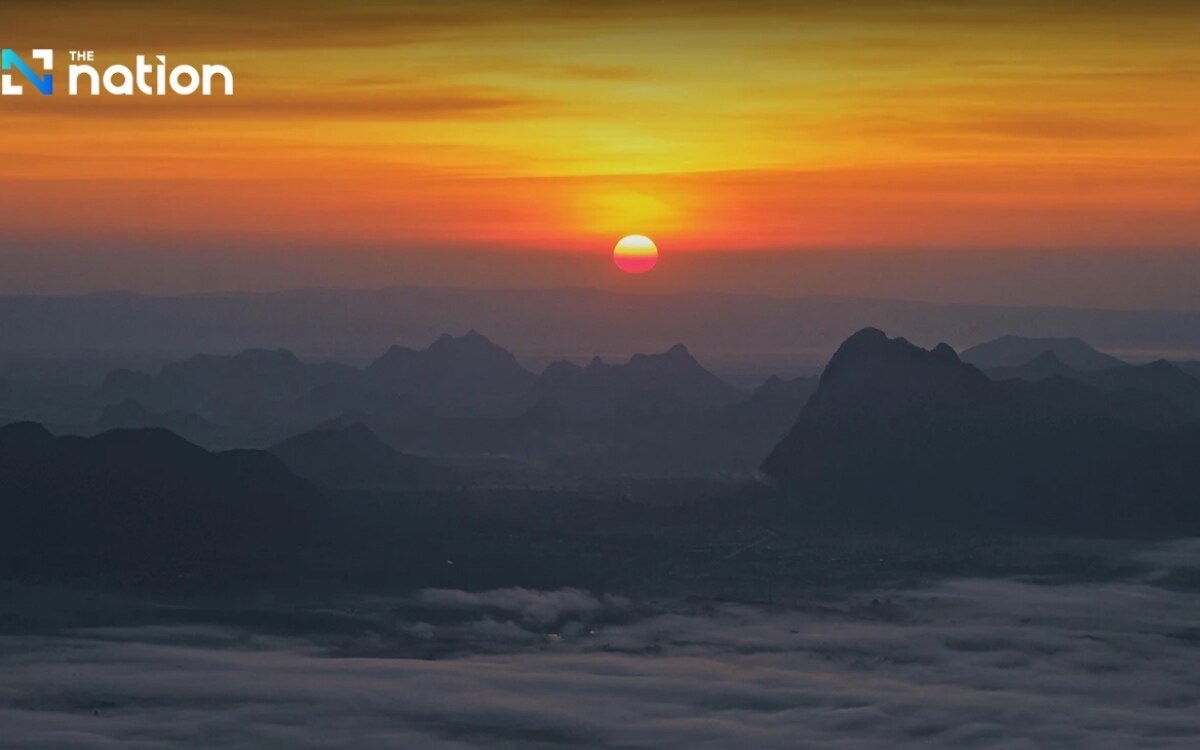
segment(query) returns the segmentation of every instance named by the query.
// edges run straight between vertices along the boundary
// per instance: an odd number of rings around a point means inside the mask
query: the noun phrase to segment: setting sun
[[[643,235],[630,235],[622,238],[616,245],[613,254],[614,263],[624,272],[638,274],[649,271],[655,267],[658,259],[658,249],[651,239]]]

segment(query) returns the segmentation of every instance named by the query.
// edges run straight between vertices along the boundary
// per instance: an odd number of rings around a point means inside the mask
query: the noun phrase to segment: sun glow
[[[630,235],[622,238],[616,245],[613,254],[614,263],[624,272],[636,274],[647,272],[654,268],[658,259],[658,251],[654,242],[649,238],[643,235]]]

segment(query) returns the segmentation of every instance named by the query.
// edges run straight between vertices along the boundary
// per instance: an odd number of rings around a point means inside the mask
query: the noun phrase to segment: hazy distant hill
[[[1200,418],[1200,380],[1164,359],[1141,365],[1128,365],[1084,373],[1078,376],[1084,382],[1107,391],[1134,390],[1164,396],[1183,409]]]
[[[570,419],[586,420],[632,413],[647,415],[702,411],[726,405],[738,399],[739,395],[735,389],[707,370],[681,345],[675,345],[662,354],[637,354],[624,364],[609,364],[596,357],[585,368],[565,360],[553,363],[544,370],[537,384],[538,395],[561,405]]]
[[[161,428],[172,432],[188,440],[202,444],[206,444],[219,438],[222,428],[193,413],[181,410],[171,410],[163,412],[150,412],[135,400],[130,399],[119,403],[105,406],[95,426],[99,430]]]
[[[294,473],[323,487],[339,489],[365,489],[398,488],[427,485],[449,478],[449,473],[425,460],[403,454],[389,446],[367,427],[357,424],[325,427],[287,439],[269,448],[269,452],[281,459]]]
[[[472,329],[460,338],[444,334],[423,351],[395,345],[366,368],[366,378],[375,385],[410,397],[418,403],[450,416],[499,416],[516,414],[529,404],[529,396],[536,377],[519,364],[513,354]]]
[[[754,390],[748,398],[732,404],[718,412],[719,417],[735,427],[757,428],[767,432],[779,431],[781,435],[792,423],[804,405],[817,389],[819,378],[815,376],[804,376],[786,380],[772,376]]]
[[[357,379],[358,373],[354,368],[339,364],[303,362],[287,350],[247,350],[235,355],[196,355],[182,361],[167,364],[155,375],[127,370],[117,370],[108,375],[93,400],[100,408],[133,399],[150,411],[187,411],[218,424],[237,425],[283,421],[292,411],[292,405],[314,389],[336,383],[343,383]]]
[[[1200,379],[1200,361],[1174,361],[1173,364],[1195,378]]]
[[[285,557],[293,561],[309,554],[323,532],[319,518],[325,503],[312,486],[293,475],[278,459],[262,451],[208,452],[165,430],[114,430],[89,438],[53,436],[38,424],[19,423],[0,428],[0,497],[0,568],[25,578],[56,578],[82,575],[128,581],[164,581],[197,576],[233,576],[249,564],[258,578],[270,578],[272,562]]]
[[[0,297],[0,353],[144,353],[178,358],[199,351],[231,354],[248,348],[283,347],[307,357],[339,357],[362,361],[396,343],[420,346],[446,331],[460,332],[479,326],[516,353],[561,357],[603,352],[624,356],[640,351],[660,351],[681,340],[704,359],[718,353],[748,357],[770,352],[775,362],[782,353],[813,364],[825,361],[842,340],[858,329],[885,321],[927,346],[940,340],[963,346],[1009,334],[1037,338],[1078,336],[1106,350],[1147,349],[1200,351],[1200,313],[979,306],[831,297],[784,298],[716,293],[624,294],[587,289],[496,290],[403,287],[377,290],[311,290],[160,297],[113,293],[71,297]],[[1013,364],[1029,361],[1039,350]]]
[[[1125,364],[1122,360],[1098,351],[1081,339],[1073,337],[1067,338],[1030,338],[1013,335],[1006,335],[991,341],[971,347],[963,351],[961,357],[963,361],[985,370],[1023,366],[1048,352],[1061,363],[1076,370],[1097,370]]]
[[[1040,381],[1052,378],[1065,378],[1083,383],[1106,392],[1121,394],[1126,401],[1132,403],[1136,394],[1159,397],[1188,418],[1200,418],[1200,380],[1174,364],[1161,360],[1142,365],[1121,364],[1117,366],[1090,370],[1076,369],[1064,363],[1052,351],[1047,351],[1022,366],[994,368],[986,372],[994,380],[1021,379],[1031,381]]]
[[[989,378],[995,380],[1020,379],[1033,381],[1042,380],[1052,377],[1074,377],[1078,375],[1079,371],[1066,364],[1052,351],[1046,350],[1029,361],[1019,365],[988,368],[985,371]]]
[[[1200,429],[1147,429],[1148,415],[1125,412],[1125,392],[1106,393],[1088,385],[1057,377],[1038,382],[990,380],[944,345],[929,351],[869,328],[850,337],[834,356],[792,430],[763,463],[763,469],[806,505],[853,523],[992,526],[1095,535],[1182,534],[1200,530],[1200,462],[1193,460],[1200,448]],[[1161,406],[1164,402],[1152,395],[1138,398]]]

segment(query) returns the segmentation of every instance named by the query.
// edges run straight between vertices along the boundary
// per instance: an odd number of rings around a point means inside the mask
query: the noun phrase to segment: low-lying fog
[[[1194,748],[1200,739],[1200,540],[1145,547],[1127,573],[1099,583],[1026,578],[950,579],[913,589],[857,593],[789,607],[699,601],[642,601],[575,590],[426,590],[402,599],[366,599],[340,604],[296,624],[230,624],[183,611],[169,621],[8,635],[0,639],[0,719],[5,746],[71,748],[342,748],[607,747],[630,748],[1041,748]]]

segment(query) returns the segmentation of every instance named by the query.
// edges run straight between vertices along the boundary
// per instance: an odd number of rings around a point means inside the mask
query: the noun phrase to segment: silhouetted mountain
[[[0,507],[6,522],[0,525],[0,564],[5,572],[27,578],[58,578],[84,575],[128,581],[165,581],[189,577],[246,575],[246,565],[259,580],[279,572],[271,566],[285,558],[294,561],[312,552],[312,545],[322,534],[323,501],[311,485],[296,477],[276,458],[260,450],[210,453],[165,430],[114,430],[89,438],[53,436],[35,424],[16,424],[0,430]]]
[[[1019,379],[1032,381],[1041,380],[1052,377],[1075,377],[1079,372],[1074,368],[1062,362],[1053,351],[1044,351],[1027,363],[1012,367],[999,367],[986,370],[988,377],[994,380]]]
[[[422,351],[395,345],[366,369],[367,378],[376,386],[411,397],[420,404],[427,405],[448,416],[509,416],[528,406],[528,397],[536,377],[519,364],[511,353],[473,330],[458,338],[444,334]]]
[[[325,427],[287,439],[271,447],[268,451],[282,460],[294,473],[323,487],[342,489],[373,489],[407,487],[426,485],[450,478],[449,473],[425,460],[400,453],[388,445],[363,424]]]
[[[1034,381],[1057,377],[1075,380],[1109,393],[1125,392],[1124,402],[1131,405],[1142,399],[1146,408],[1157,409],[1152,399],[1140,398],[1136,394],[1161,397],[1186,418],[1200,418],[1200,381],[1179,367],[1164,360],[1160,360],[1144,365],[1122,365],[1096,370],[1079,370],[1062,363],[1053,352],[1047,351],[1022,366],[998,368],[987,371],[988,376],[994,380],[1020,379]]]
[[[1200,379],[1200,361],[1176,361],[1171,363],[1190,375],[1195,378]]]
[[[31,422],[17,422],[0,427],[0,468],[11,465],[26,465],[40,455],[56,438],[42,425]]]
[[[738,356],[742,363],[753,361],[758,352],[790,353],[807,365],[814,355],[826,359],[851,332],[883,320],[918,342],[947,341],[961,346],[1007,334],[1036,337],[1076,335],[1107,351],[1131,348],[1200,351],[1200,311],[1152,311],[971,305],[821,296],[777,297],[720,293],[622,293],[589,289],[475,289],[408,287],[366,290],[312,289],[263,293],[227,293],[166,297],[131,294],[0,297],[0,351],[33,353],[118,351],[172,358],[200,351],[227,353],[253,347],[285,347],[304,356],[334,352],[349,358],[373,357],[396,341],[416,341],[434,331],[458,331],[486,324],[489,335],[515,352],[579,352],[582,343],[591,351],[615,352],[660,351],[674,341],[684,341],[696,352]],[[1013,362],[995,364],[1020,365],[1043,351],[1044,346]]]
[[[1008,367],[1017,367],[1025,365],[1046,352],[1052,352],[1060,362],[1076,370],[1095,370],[1126,364],[1121,360],[1098,351],[1079,338],[1036,338],[1008,335],[964,350],[961,357],[963,361],[985,370]]]
[[[93,400],[101,407],[134,399],[151,412],[188,411],[218,424],[237,425],[287,421],[292,412],[292,405],[314,389],[325,385],[353,380],[359,377],[358,371],[346,365],[302,362],[286,350],[248,350],[233,356],[198,355],[163,367],[157,376],[125,370],[111,372]]]
[[[986,377],[976,368],[962,362],[951,348],[942,343],[930,352],[920,348],[902,338],[888,339],[882,331],[868,328],[853,334],[836,352],[821,375],[817,391],[808,401],[800,415],[801,422],[821,430],[842,431],[867,427],[877,428],[912,413],[931,414],[952,413],[983,406],[998,399],[998,395]]]
[[[98,430],[161,428],[172,432],[190,441],[206,444],[217,438],[221,432],[221,428],[193,413],[181,410],[173,410],[159,413],[146,410],[139,402],[131,399],[104,407],[101,416],[96,423]]]
[[[718,423],[734,430],[765,435],[775,435],[777,441],[794,422],[801,409],[816,390],[819,378],[815,376],[794,378],[786,380],[772,376],[754,390],[747,398],[719,409],[713,416]]]
[[[1180,534],[1200,529],[1200,464],[1192,457],[1200,448],[1200,429],[1148,429],[1118,418],[1127,391],[1110,394],[1067,379],[992,382],[942,344],[930,352],[868,328],[849,338],[834,356],[792,430],[763,463],[763,470],[810,509],[847,522],[869,525],[942,525],[1021,529],[1110,536]],[[1153,394],[1136,395],[1163,404]]]
[[[413,399],[369,384],[364,378],[341,380],[317,386],[290,403],[287,410],[293,424],[315,426],[360,414],[370,415],[373,420],[390,424],[418,425],[427,423],[432,414],[430,409],[414,403]]]
[[[622,414],[658,414],[701,411],[729,404],[738,398],[737,390],[702,367],[683,345],[676,345],[660,355],[636,354],[625,364],[607,364],[597,357],[585,368],[565,360],[553,363],[546,368],[536,386],[541,398],[549,398],[563,407],[569,419],[586,421]]]
[[[1164,360],[1158,360],[1144,365],[1127,365],[1079,374],[1079,379],[1086,383],[1107,391],[1133,390],[1163,396],[1191,414],[1200,417],[1200,381],[1180,368]]]

